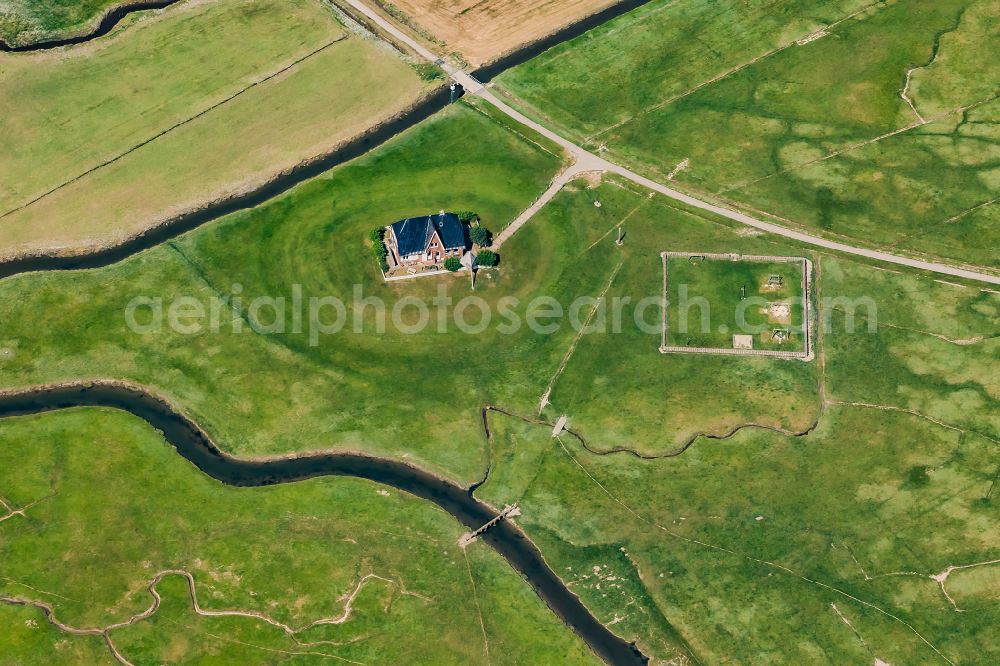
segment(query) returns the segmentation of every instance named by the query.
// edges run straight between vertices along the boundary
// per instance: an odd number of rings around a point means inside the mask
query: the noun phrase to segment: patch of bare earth
[[[614,4],[617,0],[392,0],[393,5],[408,16],[412,22],[424,32],[445,43],[449,51],[457,51],[472,65],[482,65],[520,46],[537,40],[555,32],[561,28]]]

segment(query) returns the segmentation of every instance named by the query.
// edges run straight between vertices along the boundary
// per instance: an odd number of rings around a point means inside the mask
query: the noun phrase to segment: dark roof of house
[[[463,248],[465,244],[465,236],[463,226],[457,215],[453,213],[443,213],[421,217],[409,218],[396,222],[391,225],[396,237],[400,256],[423,252],[426,248],[435,230],[439,234],[445,249]]]

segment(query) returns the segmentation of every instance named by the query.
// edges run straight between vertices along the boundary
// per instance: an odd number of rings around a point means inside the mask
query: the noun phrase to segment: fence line
[[[810,259],[803,257],[790,257],[759,255],[742,255],[735,253],[717,253],[673,252],[663,251],[661,255],[663,264],[662,341],[659,350],[662,354],[675,353],[685,353],[769,357],[812,361],[815,357],[813,345],[813,327],[814,311],[811,294],[813,265]],[[668,282],[668,265],[670,257],[683,258],[702,258],[711,260],[734,261],[742,261],[756,263],[801,263],[803,268],[801,286],[804,303],[803,316],[804,338],[803,351],[757,350],[718,348],[668,346],[668,311],[669,307]]]
[[[390,282],[413,279],[430,276],[434,276],[448,274],[456,274],[467,273],[468,269],[464,267],[454,272],[442,269],[431,271],[424,271],[411,274],[392,276],[387,276],[383,274],[383,278],[385,282]]]

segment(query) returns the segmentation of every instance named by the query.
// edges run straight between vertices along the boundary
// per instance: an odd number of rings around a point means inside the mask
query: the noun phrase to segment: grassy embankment
[[[605,146],[612,157],[662,180],[684,160],[691,162],[675,176],[680,186],[710,198],[721,197],[830,235],[1000,269],[997,196],[998,149],[997,50],[982,50],[981,45],[995,40],[996,0],[873,4],[861,0],[819,3],[791,0],[779,3],[654,2],[506,73],[499,81],[538,116],[594,149]]]
[[[0,522],[0,558],[4,563],[0,594],[51,603],[60,621],[76,627],[104,627],[144,611],[152,601],[147,588],[159,571],[184,570],[194,577],[199,605],[205,610],[256,612],[297,629],[326,617],[337,621],[289,634],[257,617],[203,617],[193,611],[186,581],[179,573],[166,576],[156,586],[164,601],[154,616],[109,634],[116,647],[131,663],[326,663],[349,660],[355,663],[397,663],[418,658],[422,663],[461,664],[488,659],[494,663],[596,663],[596,659],[492,549],[480,543],[463,552],[456,544],[463,527],[436,507],[395,490],[353,479],[324,479],[270,488],[240,489],[226,487],[198,473],[142,421],[112,410],[80,409],[55,414],[7,420],[0,424],[0,497],[15,508],[30,505],[25,513]],[[50,626],[39,610],[0,605],[0,662],[24,664],[113,662],[99,637],[75,637]]]
[[[462,0],[397,0],[390,2],[380,0],[380,4],[394,17],[425,38],[434,40],[444,49],[458,55],[473,67],[482,65],[611,5],[614,0],[562,0],[557,3],[539,3],[532,0],[484,0],[470,4]]]
[[[0,56],[0,184],[0,255],[29,251],[77,250],[121,240],[170,217],[230,194],[245,191],[304,160],[323,153],[410,105],[428,86],[412,67],[376,42],[346,31],[323,3],[304,0],[258,2],[186,3],[111,37],[63,51]]]
[[[60,38],[88,32],[95,26],[103,13],[116,6],[124,4],[123,0],[8,0],[0,11],[0,38],[9,44],[16,45]]]

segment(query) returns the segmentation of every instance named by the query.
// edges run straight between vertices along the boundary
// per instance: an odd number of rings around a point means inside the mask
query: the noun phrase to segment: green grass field
[[[0,422],[0,497],[14,507],[30,506],[24,513],[0,522],[0,557],[4,562],[0,595],[51,603],[60,621],[75,627],[103,627],[144,611],[152,601],[147,588],[159,571],[178,570],[192,574],[200,606],[207,611],[231,610],[260,613],[297,629],[326,617],[341,621],[289,634],[257,617],[204,617],[194,613],[186,581],[179,573],[166,576],[155,586],[164,603],[152,617],[110,633],[116,648],[133,663],[325,663],[348,660],[358,663],[397,663],[411,658],[417,645],[423,662],[463,664],[486,656],[494,663],[596,663],[588,648],[566,628],[508,565],[486,545],[476,543],[463,552],[456,543],[464,528],[437,507],[392,489],[353,479],[325,479],[255,490],[225,487],[195,471],[159,435],[133,416],[109,410],[80,409]],[[0,605],[0,661],[8,664],[107,663],[110,655],[99,638],[73,636],[54,629],[36,610]]]
[[[603,274],[593,281],[608,289],[602,314],[612,331],[615,299],[631,299],[621,310],[622,329],[617,334],[583,334],[560,373],[559,366],[569,349],[550,361],[550,406],[543,412],[551,421],[566,413],[598,451],[624,447],[652,456],[670,454],[701,432],[723,435],[739,425],[751,422],[796,432],[808,429],[817,417],[816,398],[819,380],[812,364],[777,362],[773,359],[675,354],[661,356],[662,249],[666,248],[693,248],[712,253],[725,253],[737,247],[746,254],[801,256],[803,250],[761,238],[739,236],[733,227],[693,215],[664,198],[651,198],[611,178],[596,190],[570,188],[558,196],[514,241],[539,252],[553,241],[545,240],[551,229],[560,233],[558,245],[570,246],[580,265]],[[618,249],[612,241],[620,223],[626,235],[624,247]],[[644,323],[642,329],[634,324],[637,314]],[[603,204],[599,209],[592,205],[595,198]]]
[[[701,436],[679,457],[643,461],[627,453],[596,455],[567,435],[553,442],[548,426],[531,426],[495,414],[491,477],[476,495],[498,505],[519,500],[523,513],[519,521],[594,612],[662,660],[690,650],[704,663],[762,660],[766,663],[931,663],[944,662],[935,649],[956,663],[992,658],[1000,647],[988,634],[996,612],[997,566],[972,567],[951,574],[946,589],[966,612],[958,615],[930,577],[948,568],[998,559],[993,539],[1000,523],[996,507],[1000,437],[997,339],[1000,301],[996,293],[883,270],[819,254],[817,296],[831,298],[830,325],[822,331],[817,366],[678,354],[652,360],[650,337],[585,335],[555,387],[546,416],[570,415],[570,424],[599,453],[622,446],[649,457],[669,452],[663,432],[722,433],[749,420],[795,433],[817,427],[802,438],[748,428],[722,443]],[[554,201],[542,225],[571,220],[580,231],[586,261],[617,251],[605,235],[625,217],[627,259],[608,294],[636,295],[635,283],[655,292],[659,247],[692,247],[794,256],[797,251],[765,237],[734,238],[732,232],[607,184],[597,192],[569,191]],[[869,298],[875,308],[858,307],[852,329],[841,304],[865,304]]]
[[[323,153],[410,105],[428,86],[412,67],[373,41],[346,31],[327,7],[311,0],[184,4],[111,37],[63,52],[0,56],[0,113],[5,119],[0,136],[0,252],[81,249],[120,240],[179,213],[258,185],[297,163]]]
[[[996,408],[1000,395],[1000,382],[997,371],[1000,360],[1000,299],[995,292],[916,279],[910,276],[874,270],[851,262],[823,261],[823,293],[849,299],[871,298],[876,304],[878,335],[868,333],[872,313],[862,304],[848,317],[840,304],[827,310],[825,317],[838,335],[827,337],[826,362],[830,398],[846,402],[864,402],[912,410],[1000,441],[1000,411]]]
[[[724,349],[733,349],[733,335],[752,335],[754,349],[785,351],[802,351],[804,347],[804,296],[802,289],[803,272],[801,263],[774,263],[679,257],[673,256],[667,260],[668,279],[667,338],[668,345]],[[787,305],[787,314],[768,312],[772,304]],[[774,339],[775,330],[785,331],[789,336],[782,341]],[[781,278],[781,285],[769,285],[772,275]]]
[[[611,157],[662,180],[686,159],[690,165],[676,175],[676,183],[692,192],[779,217],[781,223],[815,229],[827,235],[994,268],[1000,267],[996,197],[997,149],[996,53],[979,47],[995,38],[996,0],[953,0],[935,3],[841,1],[817,3],[788,0],[769,3],[653,2],[504,74],[498,80],[534,115],[594,149],[606,149]]]
[[[567,324],[550,334],[525,327],[508,336],[495,325],[476,335],[433,326],[416,335],[391,327],[377,336],[375,312],[351,306],[351,326],[311,346],[308,329],[261,336],[247,326],[184,335],[168,329],[142,336],[127,329],[124,310],[133,297],[230,296],[238,283],[244,304],[260,294],[290,300],[298,284],[303,298],[334,295],[351,304],[356,284],[366,296],[383,297],[389,311],[411,296],[431,301],[442,286],[455,303],[471,293],[466,277],[383,284],[363,242],[372,227],[410,214],[440,209],[477,210],[488,227],[499,229],[532,201],[558,167],[561,160],[463,104],[369,156],[307,184],[261,208],[234,216],[116,266],[86,273],[19,276],[3,284],[3,320],[17,323],[5,331],[3,373],[7,387],[108,375],[148,385],[177,402],[229,451],[252,455],[329,448],[404,457],[468,484],[482,475],[486,454],[478,423],[480,407],[494,403],[526,413],[536,410],[548,384],[553,405],[587,417],[603,447],[627,444],[662,454],[700,431],[724,432],[736,424],[754,420],[799,431],[814,420],[815,373],[810,367],[788,364],[664,361],[659,354],[660,250],[670,242],[722,252],[738,238],[730,227],[717,226],[611,183],[596,190],[570,188],[504,248],[502,270],[481,276],[475,293],[493,308],[504,298],[520,298],[516,312],[524,321],[528,304],[537,296],[553,297],[567,309],[577,297],[617,296],[655,301],[646,314],[654,332],[623,324],[621,332],[581,336]],[[628,243],[623,255],[605,235],[640,204],[648,210],[631,218],[626,228],[650,243]],[[634,401],[635,412],[608,417],[607,394]],[[727,368],[733,382],[720,390],[697,378]],[[46,324],[68,312],[81,324],[69,327]],[[771,251],[769,244],[749,238],[747,250]],[[575,344],[579,348],[557,378],[562,361]],[[633,320],[632,305],[622,312],[625,324]],[[361,317],[360,333],[352,326],[356,311]],[[608,372],[607,359],[620,371]]]
[[[477,496],[495,505],[521,501],[521,524],[552,565],[599,618],[662,663],[691,653],[701,662],[901,664],[975,661],[1000,654],[995,635],[997,570],[986,565],[953,571],[945,587],[965,613],[957,613],[929,575],[996,559],[1000,307],[997,293],[855,263],[704,216],[614,178],[570,184],[502,249],[501,269],[480,274],[475,293],[491,308],[512,297],[522,320],[531,299],[545,295],[564,305],[589,296],[576,315],[602,329],[445,331],[377,333],[375,315],[351,304],[362,325],[311,342],[307,331],[262,332],[227,311],[220,331],[135,333],[125,325],[125,307],[133,297],[226,296],[304,298],[333,295],[349,301],[356,286],[394,308],[413,299],[472,296],[467,275],[385,284],[364,242],[372,228],[411,214],[472,209],[496,232],[533,201],[562,165],[562,155],[521,128],[509,128],[473,101],[463,101],[375,151],[257,208],[231,216],[109,268],[73,273],[25,274],[0,282],[0,388],[109,376],[147,385],[175,402],[226,450],[246,456],[326,449],[359,451],[403,459],[467,485],[491,470]],[[99,410],[78,411],[0,422],[0,496],[18,506],[47,499],[2,523],[5,576],[64,596],[65,619],[102,623],[146,607],[145,584],[163,567],[184,567],[205,584],[204,608],[258,608],[296,623],[343,610],[338,597],[370,571],[434,600],[431,607],[389,585],[370,585],[357,598],[357,626],[327,627],[339,653],[363,662],[405,659],[408,638],[445,632],[430,661],[484,661],[483,627],[465,606],[473,573],[492,661],[536,664],[590,659],[504,564],[484,548],[472,548],[468,567],[453,546],[459,530],[452,520],[418,502],[359,481],[326,480],[260,490],[227,489],[203,478],[134,418]],[[659,353],[663,251],[672,248],[813,259],[817,300],[841,298],[821,310],[816,363]],[[275,651],[300,649],[284,633],[245,619],[196,616],[186,604],[183,578],[162,580],[163,612],[114,636],[115,644],[139,661],[266,661]],[[13,654],[47,642],[52,632],[27,610],[0,607],[0,622],[21,623],[1,635]],[[481,407],[494,404],[542,424],[491,414],[491,442],[483,436]],[[98,657],[100,645],[81,637],[50,648]],[[551,422],[563,414],[586,441],[551,437]],[[95,447],[105,454],[103,466],[75,454]],[[613,243],[619,226],[627,232],[623,247]]]
[[[308,327],[278,335],[260,335],[247,325],[185,336],[166,327],[158,334],[138,335],[126,327],[125,308],[134,297],[193,297],[205,302],[215,295],[230,295],[239,283],[245,303],[260,295],[290,299],[297,284],[306,303],[310,297],[336,296],[351,304],[355,285],[392,306],[407,294],[431,299],[443,284],[457,300],[471,293],[466,277],[385,285],[365,243],[371,229],[406,216],[444,210],[477,210],[488,227],[499,229],[530,204],[560,166],[561,161],[463,102],[365,157],[307,183],[262,207],[238,214],[107,269],[75,273],[24,275],[0,283],[2,320],[21,323],[4,332],[0,346],[13,351],[0,357],[7,387],[88,375],[114,376],[153,386],[179,403],[233,452],[256,455],[322,448],[370,451],[410,459],[469,483],[483,473],[482,435],[473,428],[479,408],[489,400],[486,385],[476,379],[502,372],[489,386],[508,384],[508,396],[540,381],[529,367],[505,367],[504,354],[522,357],[526,350],[506,347],[500,334],[473,336],[464,333],[408,335],[390,328],[384,336],[373,335],[374,313],[365,314],[360,334],[352,325],[311,345]],[[545,272],[565,258],[513,252],[505,258],[505,269],[492,280],[484,277],[479,293],[494,303],[503,294],[531,292],[553,281]],[[520,338],[528,350],[559,349],[561,337]],[[416,376],[428,389],[415,396],[406,376]],[[43,321],[51,322],[51,335],[35,336]],[[79,324],[56,325],[70,312]]]
[[[0,626],[4,627],[0,642],[6,660],[17,664],[40,665],[56,663],[89,664],[97,666],[112,666],[117,663],[106,648],[102,638],[98,636],[70,636],[49,624],[42,611],[33,608],[2,605],[0,609]]]
[[[991,628],[997,616],[995,584],[974,588],[964,576],[997,576],[988,565],[954,573],[947,588],[965,613],[956,613],[930,576],[950,566],[996,560],[996,499],[984,500],[997,473],[995,443],[949,430],[908,415],[834,407],[827,412],[818,431],[802,439],[749,430],[726,442],[700,441],[676,460],[640,461],[628,455],[593,456],[568,436],[554,443],[547,429],[498,424],[495,478],[476,493],[494,503],[519,501],[523,514],[520,523],[603,622],[615,621],[649,653],[667,660],[686,647],[703,663],[736,662],[871,664],[877,657],[889,663],[945,663],[935,649],[956,663],[990,661],[1000,650]]]
[[[990,627],[996,622],[1000,565],[983,564],[997,559],[1000,428],[997,384],[1000,297],[992,293],[889,272],[824,255],[819,257],[820,295],[872,299],[879,326],[872,334],[860,313],[851,332],[839,305],[831,314],[832,326],[823,332],[819,365],[826,401],[814,432],[798,438],[750,428],[723,442],[700,438],[680,457],[646,461],[627,454],[594,455],[569,435],[552,440],[549,429],[494,415],[493,472],[476,496],[495,504],[521,503],[521,524],[603,622],[612,621],[650,653],[667,660],[688,649],[703,663],[731,662],[871,664],[877,658],[890,663],[979,663],[996,660],[1000,647]],[[632,400],[646,383],[636,376],[604,389],[625,409],[606,409],[605,423],[621,423],[643,405]],[[708,384],[713,408],[726,405],[719,394],[735,382],[709,358],[686,359],[703,371],[687,385]],[[605,441],[575,407],[554,399],[593,448]],[[963,612],[959,614],[931,576],[965,564],[947,577],[945,590]],[[572,363],[609,349],[580,346]],[[673,405],[666,399],[646,418],[658,418]],[[612,356],[604,364],[629,374]]]

